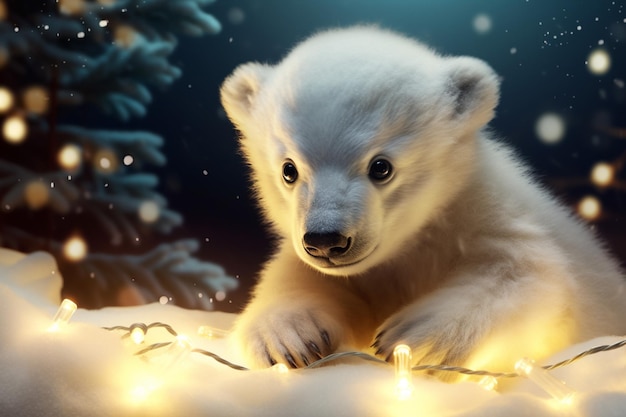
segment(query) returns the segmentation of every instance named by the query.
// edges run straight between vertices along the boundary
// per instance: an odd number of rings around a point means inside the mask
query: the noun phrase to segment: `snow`
[[[58,296],[62,281],[51,256],[44,253],[26,255],[0,249],[0,407],[0,414],[15,416],[208,416],[450,416],[594,416],[622,416],[626,407],[626,348],[589,356],[552,373],[578,392],[572,405],[561,404],[550,398],[528,380],[517,379],[501,392],[486,391],[474,382],[446,384],[415,373],[413,380],[415,389],[411,398],[401,401],[395,397],[393,368],[355,359],[348,362],[322,368],[280,373],[273,369],[250,371],[233,370],[203,355],[193,352],[167,371],[163,371],[164,349],[151,352],[143,358],[132,354],[140,349],[119,331],[107,331],[100,327],[160,321],[169,324],[180,334],[187,334],[194,348],[209,350],[239,365],[242,360],[226,339],[208,339],[197,335],[196,330],[201,324],[227,329],[236,317],[232,314],[186,310],[170,305],[152,304],[144,306],[90,310],[78,309],[67,326],[54,333],[47,331],[60,300]],[[565,359],[594,346],[617,342],[622,338],[606,336],[571,347],[551,358],[550,363]],[[150,329],[145,344],[172,341],[173,336],[162,329]]]

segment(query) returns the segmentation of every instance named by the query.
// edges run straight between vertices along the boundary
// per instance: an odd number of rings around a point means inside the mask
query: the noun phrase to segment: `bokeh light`
[[[38,86],[31,86],[25,90],[22,94],[22,100],[25,110],[32,113],[40,115],[47,112],[49,103],[49,99],[47,90],[42,87]]]
[[[6,141],[13,144],[18,144],[24,141],[28,133],[28,126],[24,118],[18,115],[14,115],[7,118],[4,122],[2,130],[3,135]]]
[[[43,182],[38,180],[30,181],[25,187],[24,192],[24,198],[27,205],[30,209],[34,210],[38,210],[45,206],[48,203],[50,195],[49,187],[45,186]]]
[[[10,54],[8,49],[6,47],[2,46],[0,46],[0,68],[4,67],[7,63],[8,63]]]
[[[146,223],[153,223],[159,218],[160,214],[160,208],[155,202],[150,200],[146,200],[140,204],[138,211],[139,218]]]
[[[66,241],[63,246],[63,253],[66,258],[71,261],[80,261],[86,256],[87,252],[87,245],[83,238],[79,236],[73,236]]]
[[[475,16],[472,23],[475,31],[480,34],[486,34],[491,30],[492,26],[492,21],[490,17],[484,13],[480,13]]]
[[[14,101],[12,91],[5,87],[0,87],[0,114],[5,113],[12,108]]]
[[[607,73],[610,69],[611,65],[611,57],[605,49],[599,48],[592,51],[588,57],[587,62],[587,66],[590,72],[596,75],[603,75]]]
[[[106,174],[112,173],[117,170],[119,165],[116,153],[114,151],[104,148],[106,149],[101,149],[96,152],[93,159],[94,168],[99,172]]]
[[[132,155],[125,155],[123,159],[123,164],[126,166],[131,166],[134,161],[134,159]]]
[[[4,1],[2,0],[0,0],[0,20],[6,20],[6,19],[8,16],[8,10],[6,5]]]
[[[615,171],[613,165],[605,162],[598,162],[593,166],[591,173],[591,180],[594,184],[598,186],[603,187],[610,185],[613,181],[615,175]]]
[[[545,113],[539,117],[535,125],[535,131],[538,138],[545,144],[555,144],[561,141],[565,135],[566,127],[565,122],[561,116],[555,113]]]
[[[84,12],[86,7],[84,0],[58,0],[59,9],[61,13],[69,15],[73,15],[80,14]]]
[[[81,149],[80,147],[74,144],[65,144],[60,150],[57,157],[58,162],[60,166],[67,170],[72,171],[76,169],[80,165],[82,160]]]
[[[241,8],[237,7],[232,7],[228,12],[228,19],[231,24],[236,25],[242,24],[245,20],[246,16],[244,11]]]
[[[113,36],[115,44],[123,48],[130,48],[137,39],[137,33],[133,27],[126,25],[119,25],[115,27]]]
[[[591,221],[595,220],[599,218],[602,210],[602,207],[600,202],[596,197],[592,196],[584,196],[579,202],[577,208],[578,213],[583,219]]]

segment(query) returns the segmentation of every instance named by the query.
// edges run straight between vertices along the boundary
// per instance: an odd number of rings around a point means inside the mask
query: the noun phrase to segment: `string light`
[[[412,378],[412,371],[442,371],[482,377],[478,383],[484,388],[492,391],[496,389],[498,383],[497,378],[512,378],[524,376],[539,386],[557,400],[565,404],[571,404],[575,396],[575,392],[547,372],[550,370],[566,366],[587,356],[622,348],[626,346],[626,339],[610,345],[597,346],[555,364],[536,368],[532,360],[525,358],[516,363],[515,368],[518,373],[511,372],[507,373],[476,370],[456,366],[440,365],[418,365],[411,368],[411,349],[406,345],[397,345],[393,352],[395,372],[395,384],[396,394],[399,399],[408,399],[412,394],[413,389]],[[192,351],[209,357],[224,365],[236,370],[245,371],[249,369],[231,362],[214,353],[205,350],[192,347],[187,337],[179,335],[170,325],[158,322],[147,325],[140,323],[135,323],[129,327],[117,326],[103,328],[110,331],[122,330],[126,332],[122,337],[129,337],[137,328],[141,328],[144,337],[151,328],[163,328],[175,337],[174,342],[155,343],[140,350],[134,355],[143,355],[155,350],[168,347],[167,352],[161,356],[163,360],[160,364],[160,377],[147,379],[140,385],[135,387],[131,392],[132,398],[136,401],[144,401],[150,393],[162,385],[166,375]],[[349,357],[354,357],[382,364],[389,365],[386,361],[362,352],[338,352],[327,356],[307,365],[304,369],[311,369],[319,367],[327,363]],[[288,368],[285,364],[279,363],[270,368],[276,372],[282,374],[290,373]]]
[[[94,168],[98,171],[105,174],[113,173],[117,170],[118,166],[117,156],[114,151],[104,148],[106,149],[101,149],[96,152],[93,158],[94,164]]]
[[[77,309],[77,305],[72,301],[68,299],[64,299],[61,304],[54,316],[52,320],[52,324],[47,330],[51,332],[55,332],[59,330],[68,323],[71,318]]]
[[[289,371],[288,367],[283,363],[277,363],[271,367],[272,370],[280,374],[287,374]]]
[[[411,350],[409,346],[404,344],[400,344],[395,347],[393,353],[395,372],[396,394],[399,400],[407,400],[412,394],[413,390],[411,364]]]
[[[515,366],[516,371],[530,380],[555,399],[565,404],[571,404],[575,393],[561,381],[556,378],[543,368],[534,366],[534,360],[527,358],[523,358],[518,361]]]
[[[203,337],[210,339],[224,338],[228,336],[229,331],[216,328],[209,326],[203,325],[198,327],[197,334]]]
[[[134,324],[130,326],[129,333],[129,337],[134,343],[138,345],[144,342],[147,331],[147,326],[141,323],[137,323],[139,324]]]

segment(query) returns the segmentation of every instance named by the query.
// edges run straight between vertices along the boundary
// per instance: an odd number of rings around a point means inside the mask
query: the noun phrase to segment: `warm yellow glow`
[[[404,344],[401,344],[396,346],[393,352],[395,372],[396,390],[397,399],[405,400],[411,397],[413,390],[411,364],[411,351],[410,347]]]
[[[123,48],[127,48],[133,45],[137,38],[137,34],[134,28],[130,26],[126,25],[119,25],[115,27],[113,36],[115,44]]]
[[[86,256],[87,252],[87,244],[80,236],[75,236],[68,239],[63,246],[63,253],[66,258],[71,261],[80,261]]]
[[[84,13],[86,6],[84,0],[58,0],[59,8],[60,12],[64,14],[70,15],[74,15]]]
[[[595,164],[591,172],[591,179],[594,184],[598,186],[603,187],[607,186],[611,184],[614,178],[615,172],[614,168],[611,164],[604,162],[600,162]]]
[[[534,360],[527,358],[522,358],[516,363],[515,368],[519,374],[526,377],[558,401],[565,404],[571,404],[575,393],[561,381],[556,378],[543,368],[535,366]]]
[[[211,339],[223,338],[228,336],[229,331],[216,328],[209,326],[203,325],[199,326],[197,332],[200,336]]]
[[[179,363],[183,361],[192,350],[192,346],[190,342],[188,337],[184,335],[178,335],[175,339],[169,346],[166,353],[166,357],[164,362],[161,367],[161,373],[164,375],[169,372],[176,367]]]
[[[45,185],[42,181],[35,180],[28,183],[25,187],[24,191],[24,195],[25,201],[28,207],[33,210],[37,210],[43,207],[48,203],[50,194],[49,187]]]
[[[22,94],[22,100],[25,110],[32,113],[40,115],[46,113],[48,109],[49,101],[48,92],[43,87],[37,86],[31,86],[25,90]]]
[[[577,210],[580,216],[587,220],[596,220],[600,216],[602,209],[601,203],[596,197],[592,196],[586,196],[579,201],[578,205]]]
[[[61,304],[52,320],[52,324],[47,330],[51,332],[55,332],[59,330],[68,323],[71,318],[77,309],[77,305],[72,301],[68,299],[64,299]]]
[[[602,75],[606,74],[609,70],[611,66],[611,57],[605,49],[596,49],[589,54],[587,61],[587,66],[590,72],[596,75]]]
[[[0,87],[0,114],[5,113],[12,108],[13,104],[14,104],[14,100],[12,92],[8,88],[4,87]]]
[[[145,339],[145,329],[139,326],[136,326],[131,329],[130,333],[130,337],[133,342],[138,345],[143,343]]]
[[[153,223],[159,218],[160,214],[160,208],[154,201],[148,200],[141,203],[138,209],[138,213],[139,217],[143,222],[148,223]]]
[[[488,391],[496,391],[496,390],[498,386],[498,382],[497,378],[494,377],[489,375],[485,375],[487,376],[482,377],[478,383],[482,388]]]
[[[555,113],[545,113],[539,117],[535,125],[535,131],[538,138],[545,144],[555,144],[561,141],[565,135],[566,127],[565,122],[561,116]]]
[[[289,371],[288,367],[283,363],[276,363],[276,364],[272,366],[272,370],[280,374],[287,374]]]
[[[81,150],[77,145],[71,144],[66,144],[59,151],[57,159],[60,166],[65,169],[71,171],[75,170],[80,164],[82,159]]]
[[[106,174],[115,172],[118,168],[119,164],[118,165],[117,155],[112,150],[104,148],[106,149],[101,149],[96,152],[93,158],[94,166],[96,170],[102,173]]]
[[[2,132],[3,130],[3,135],[6,141],[13,144],[18,144],[24,141],[28,133],[28,127],[26,122],[24,118],[18,115],[14,115],[7,118],[4,122]]]

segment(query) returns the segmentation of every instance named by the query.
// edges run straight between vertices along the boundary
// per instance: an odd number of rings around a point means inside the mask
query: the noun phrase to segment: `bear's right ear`
[[[224,81],[220,89],[221,102],[230,120],[239,128],[244,121],[248,118],[258,93],[271,70],[270,66],[254,62],[239,65]]]

